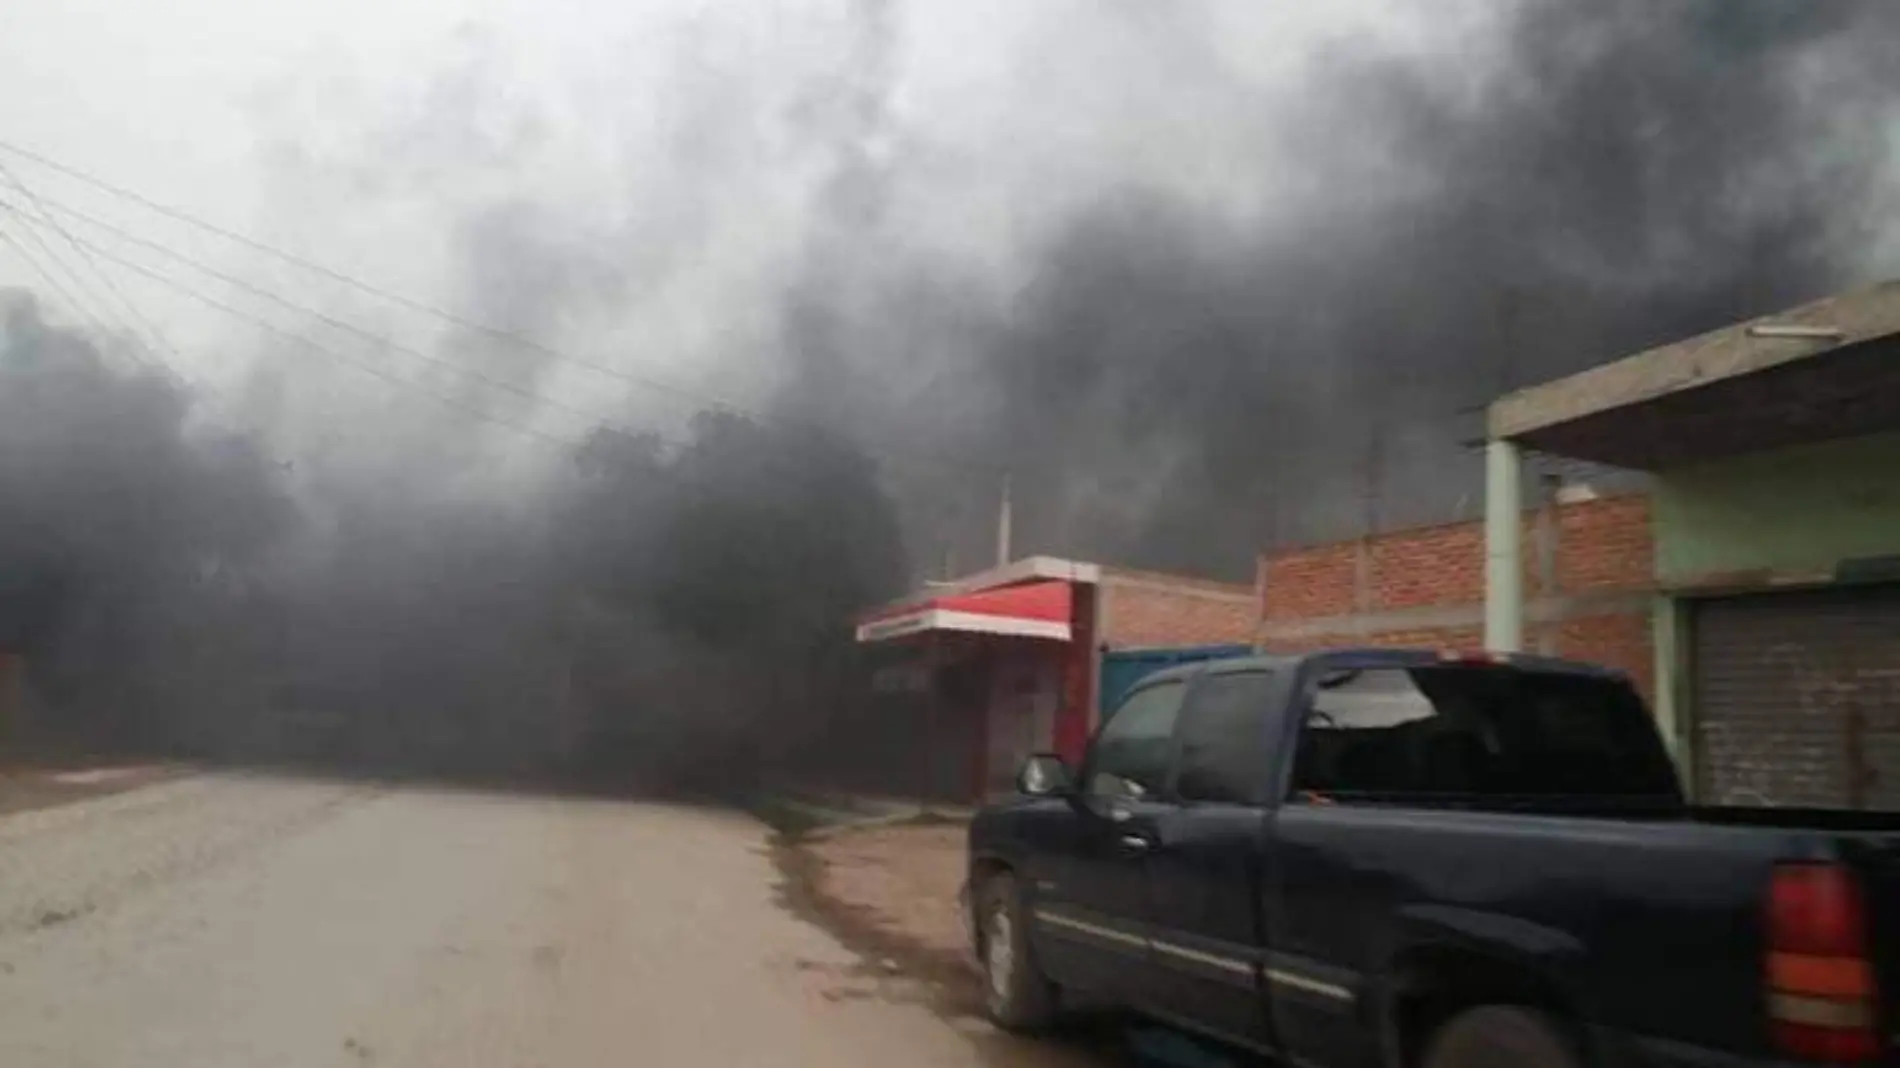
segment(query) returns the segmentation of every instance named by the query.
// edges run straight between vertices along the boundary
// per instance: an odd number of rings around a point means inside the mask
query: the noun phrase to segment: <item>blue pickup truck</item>
[[[1900,818],[1867,812],[1692,807],[1639,695],[1622,676],[1594,666],[1534,657],[1354,649],[1294,657],[1251,657],[1189,665],[1145,677],[1104,721],[1077,769],[1041,755],[1023,765],[1016,799],[981,811],[970,826],[967,901],[991,1017],[1006,1028],[1035,1029],[1072,1004],[1111,1004],[1295,1064],[1330,1068],[1571,1068],[1622,1065],[1900,1064]]]

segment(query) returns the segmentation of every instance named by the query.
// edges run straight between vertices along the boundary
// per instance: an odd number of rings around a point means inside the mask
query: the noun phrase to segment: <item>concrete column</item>
[[[1354,564],[1350,632],[1356,636],[1363,638],[1372,632],[1373,608],[1373,587],[1371,542],[1374,532],[1369,524],[1366,531],[1354,544]]]
[[[1524,605],[1522,591],[1521,531],[1522,501],[1522,467],[1518,447],[1508,440],[1491,440],[1486,447],[1486,512],[1485,533],[1486,555],[1484,637],[1486,649],[1497,652],[1518,652],[1522,647]]]
[[[1651,613],[1654,687],[1653,706],[1658,728],[1675,763],[1680,779],[1693,790],[1699,784],[1694,783],[1692,753],[1684,716],[1686,694],[1683,668],[1687,662],[1682,650],[1685,626],[1682,605],[1670,596],[1659,594],[1653,598]]]

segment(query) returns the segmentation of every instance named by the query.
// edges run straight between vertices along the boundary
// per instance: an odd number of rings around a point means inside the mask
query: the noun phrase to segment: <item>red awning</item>
[[[1062,640],[1071,639],[1072,585],[1065,581],[1047,581],[943,597],[889,608],[862,621],[855,632],[858,642],[872,642],[930,631],[955,631]]]

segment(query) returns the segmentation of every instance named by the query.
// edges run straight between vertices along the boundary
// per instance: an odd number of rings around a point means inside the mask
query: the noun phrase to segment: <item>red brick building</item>
[[[1259,621],[1253,641],[1265,651],[1293,651],[1339,645],[1414,646],[1479,648],[1483,643],[1485,550],[1482,519],[1268,553],[1260,558],[1257,578]],[[1526,650],[1606,664],[1627,671],[1647,695],[1654,693],[1653,607],[1655,585],[1649,497],[1640,494],[1560,500],[1574,491],[1564,492],[1522,517]]]
[[[1104,567],[1098,589],[1099,617],[1102,621],[1101,644],[1109,649],[1157,646],[1203,645],[1250,641],[1257,621],[1255,591],[1245,586],[1174,575]]]

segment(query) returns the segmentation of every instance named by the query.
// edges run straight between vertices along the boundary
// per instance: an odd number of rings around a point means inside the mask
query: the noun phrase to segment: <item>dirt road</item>
[[[0,817],[0,1064],[11,1066],[454,1066],[462,1068],[658,1065],[693,1067],[997,1066],[996,1053],[932,1011],[878,961],[866,963],[778,906],[764,830],[744,816],[663,806],[213,775],[168,781],[118,795]]]

